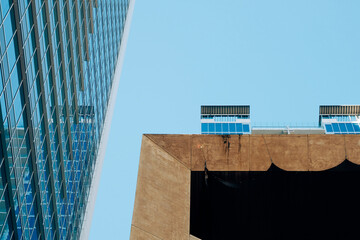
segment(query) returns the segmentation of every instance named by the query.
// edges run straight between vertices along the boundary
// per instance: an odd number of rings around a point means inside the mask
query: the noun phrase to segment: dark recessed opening
[[[201,239],[305,239],[360,239],[360,166],[345,160],[342,164],[332,169],[319,172],[290,172],[279,169],[274,164],[267,172],[209,172],[207,182],[203,171],[192,171],[191,176],[191,198],[190,221],[190,233]]]

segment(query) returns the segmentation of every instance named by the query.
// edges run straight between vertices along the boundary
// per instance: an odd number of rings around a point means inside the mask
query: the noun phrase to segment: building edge
[[[113,78],[113,83],[110,92],[109,100],[106,113],[97,156],[95,164],[94,171],[91,183],[83,221],[80,236],[80,240],[85,240],[89,238],[90,231],[94,209],[99,185],[104,158],[105,156],[109,133],[110,131],[112,118],[115,106],[116,100],[124,58],[133,13],[135,2],[135,0],[130,0],[126,18],[125,23],[123,36],[121,40],[119,52],[115,70]]]

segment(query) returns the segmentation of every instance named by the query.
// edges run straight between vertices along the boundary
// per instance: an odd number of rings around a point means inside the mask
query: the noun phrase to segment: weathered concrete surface
[[[346,156],[348,160],[354,163],[359,164],[360,164],[360,139],[358,136],[354,135],[345,135],[345,146]]]
[[[133,214],[132,225],[148,233],[161,239],[189,239],[190,205],[190,170],[166,151],[146,136],[144,136],[142,142],[136,194]],[[131,237],[133,234],[134,228],[132,228]]]
[[[240,161],[238,161],[241,157],[238,151],[238,137],[226,137],[207,135],[192,135],[191,158],[191,169],[197,171],[204,170],[205,162],[206,160],[208,170],[217,169],[220,171],[228,171],[230,162],[233,164]],[[236,163],[235,166],[231,165],[236,168]]]
[[[308,148],[308,139],[307,135],[263,135],[266,142],[272,162],[278,167],[284,170],[291,171],[308,171],[309,167]]]
[[[218,135],[146,135],[161,148],[193,171],[200,171],[204,169],[205,160],[210,171],[266,171],[272,163],[282,169],[290,171],[319,171],[328,169],[336,166],[346,159],[355,163],[360,164],[360,136],[356,135],[322,135],[230,135],[226,136]]]
[[[261,135],[252,135],[254,136],[249,136],[250,140],[250,147],[249,145],[250,151],[250,156],[249,160],[250,164],[250,171],[266,171],[271,165],[271,158],[269,152],[269,150],[264,137]]]
[[[309,170],[314,171],[320,171],[329,169],[335,167],[341,163],[346,159],[345,152],[345,139],[343,135],[308,135],[309,152],[310,166]]]
[[[189,151],[191,144],[190,139],[191,141],[191,135],[169,135],[157,134],[154,134],[150,135],[145,135],[167,152],[181,162],[187,167],[190,169],[190,151]]]
[[[270,167],[271,163],[267,149],[264,140],[263,136],[235,135],[224,136],[212,135],[192,135],[191,158],[191,171],[203,171],[206,160],[207,168],[211,171],[265,171]]]
[[[190,215],[190,179],[191,171],[203,171],[205,163],[210,171],[266,171],[272,163],[283,170],[292,171],[321,171],[335,167],[347,159],[356,164],[360,164],[360,136],[356,135],[234,135],[227,136],[214,135],[144,135],[141,149],[139,170],[131,232],[131,239],[194,239],[189,235]]]
[[[140,229],[139,228],[132,225],[131,228],[131,233],[130,240],[161,240],[161,239],[151,234]]]
[[[192,171],[202,171],[206,160],[207,168],[211,171],[266,171],[271,165],[271,163],[284,170],[291,171],[319,171],[328,169],[336,166],[346,159],[355,163],[360,164],[360,136],[354,135],[241,135],[220,136],[218,135],[191,135],[191,154],[190,158]]]

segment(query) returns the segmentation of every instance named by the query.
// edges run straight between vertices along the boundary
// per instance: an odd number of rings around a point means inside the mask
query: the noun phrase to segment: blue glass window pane
[[[250,132],[249,128],[249,124],[244,124],[243,127],[243,131],[246,132]]]
[[[335,133],[339,133],[340,131],[339,125],[336,123],[332,123],[332,126]]]
[[[213,123],[209,123],[209,132],[211,133],[215,132],[215,124]]]
[[[8,10],[9,10],[10,4],[8,0],[4,0],[6,1],[1,1],[2,12],[2,16],[5,16]]]
[[[354,132],[353,124],[349,123],[346,123],[346,127],[348,132]]]
[[[222,132],[221,127],[221,123],[216,123],[215,125],[216,129],[216,133],[221,133]]]
[[[234,133],[235,131],[235,124],[234,123],[230,123],[229,125],[230,133]]]
[[[201,126],[201,132],[203,133],[207,133],[208,131],[208,123],[202,123]]]
[[[346,133],[347,131],[346,127],[344,123],[339,123],[340,129],[340,130],[342,133]]]
[[[227,123],[222,123],[222,130],[224,133],[228,133],[229,131],[229,124]]]
[[[240,123],[236,123],[236,132],[243,132],[242,124]]]
[[[15,23],[13,17],[14,12],[14,8],[11,8],[11,11],[9,15],[8,14],[4,21],[3,26],[5,26],[7,27],[4,27],[5,33],[6,46],[7,45],[8,45],[10,41],[11,40],[14,33],[15,28],[14,27]],[[1,1],[1,3],[6,2],[10,2],[8,1]],[[5,16],[4,14],[3,16]]]
[[[333,132],[332,126],[330,124],[326,124],[325,126],[326,132]]]
[[[357,124],[353,124],[353,125],[355,132],[359,132],[360,134],[360,126]]]

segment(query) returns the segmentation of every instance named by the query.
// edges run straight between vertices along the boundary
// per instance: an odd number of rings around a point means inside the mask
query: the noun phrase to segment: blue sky
[[[360,84],[360,1],[356,0],[225,0],[221,1],[209,0],[184,1],[166,0],[151,1],[137,0],[135,6],[111,130],[89,239],[129,239],[130,229],[136,186],[137,172],[142,134],[147,133],[175,133],[196,134],[200,132],[200,104],[251,104],[251,120],[255,123],[268,123],[276,125],[286,123],[301,124],[316,123],[318,119],[318,107],[322,104],[359,104],[358,95]]]

